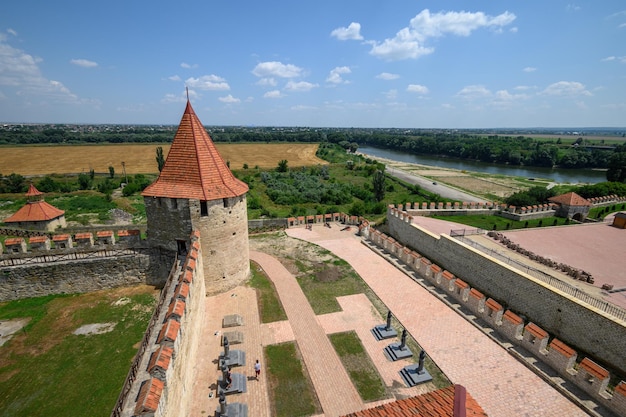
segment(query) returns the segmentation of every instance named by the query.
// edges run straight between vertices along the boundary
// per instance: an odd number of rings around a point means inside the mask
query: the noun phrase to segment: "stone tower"
[[[213,142],[188,101],[162,170],[157,180],[143,191],[148,225],[148,241],[150,246],[171,252],[186,253],[186,243],[193,229],[201,233],[202,255],[207,293],[218,293],[233,287],[249,277],[249,255],[246,193],[249,187],[234,176],[218,152]]]

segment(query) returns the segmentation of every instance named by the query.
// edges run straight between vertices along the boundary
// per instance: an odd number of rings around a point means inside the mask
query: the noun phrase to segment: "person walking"
[[[255,374],[255,378],[258,380],[260,374],[261,368],[261,366],[258,359],[257,359],[255,364],[254,366]]]

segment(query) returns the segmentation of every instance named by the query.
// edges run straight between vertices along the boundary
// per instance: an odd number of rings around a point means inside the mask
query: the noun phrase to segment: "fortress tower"
[[[248,278],[250,274],[246,193],[249,187],[234,176],[218,152],[213,142],[188,101],[163,168],[157,180],[145,189],[143,193],[147,216],[149,246],[181,254],[189,250],[185,246],[193,229],[201,232],[202,251],[206,289],[207,293],[218,293],[233,287]]]

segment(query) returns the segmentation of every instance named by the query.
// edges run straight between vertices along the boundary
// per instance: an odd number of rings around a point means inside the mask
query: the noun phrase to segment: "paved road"
[[[389,160],[378,158],[372,155],[362,154],[371,159],[375,159],[385,163],[386,165],[386,173],[410,184],[418,185],[425,190],[430,192],[439,194],[441,197],[462,202],[484,202],[485,200],[478,197],[437,182],[433,182],[433,180],[393,167],[389,165]]]

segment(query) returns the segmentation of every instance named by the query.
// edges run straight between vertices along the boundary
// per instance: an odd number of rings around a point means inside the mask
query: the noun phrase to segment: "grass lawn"
[[[495,215],[465,215],[463,216],[432,216],[433,218],[455,222],[478,228],[485,230],[506,230],[537,227],[558,226],[568,224],[567,219],[558,217],[551,217],[542,219],[538,219],[526,221],[519,221],[511,220]]]
[[[367,402],[386,398],[386,392],[385,387],[377,370],[365,350],[356,332],[350,331],[351,332],[338,333],[329,335],[329,338],[363,401]]]
[[[251,286],[257,290],[257,297],[259,306],[261,322],[264,323],[268,323],[278,321],[287,320],[287,316],[279,299],[273,284],[257,263],[251,261],[250,266],[252,274],[249,284]]]
[[[284,344],[265,346],[265,353],[269,383],[269,389],[272,406],[272,415],[279,417],[289,417],[308,416],[314,414],[320,414],[322,411],[312,385],[305,370],[295,343],[289,342]]]
[[[69,296],[50,296],[13,301],[0,304],[0,319],[31,317],[31,322],[0,349],[0,416],[35,416],[39,415],[62,416],[109,416],[118,396],[132,360],[136,353],[155,305],[155,290],[148,285]],[[74,331],[82,325],[95,323],[115,323],[114,329],[107,333],[87,335],[73,335]]]

